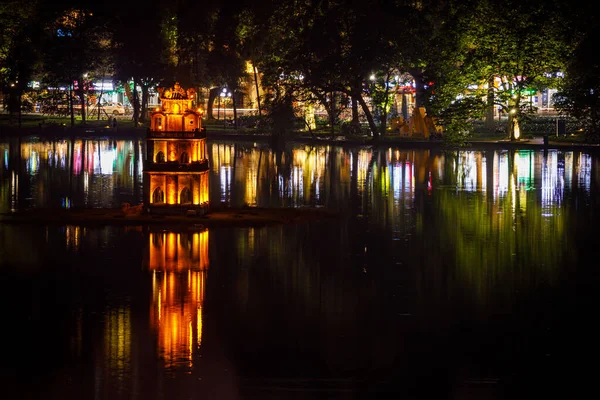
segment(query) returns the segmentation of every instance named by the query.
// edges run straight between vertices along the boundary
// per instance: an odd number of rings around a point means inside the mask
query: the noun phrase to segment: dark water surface
[[[555,151],[458,151],[289,146],[284,152],[275,152],[261,144],[208,143],[212,161],[210,202],[242,206],[321,206],[342,211],[340,220],[261,228],[167,231],[146,228],[0,225],[0,264],[3,344],[0,397],[10,399],[176,399],[535,398],[575,398],[595,380],[598,332],[596,327],[598,278],[600,159],[596,153]],[[114,140],[35,141],[4,139],[0,144],[0,212],[38,207],[106,207],[142,202],[142,142]]]

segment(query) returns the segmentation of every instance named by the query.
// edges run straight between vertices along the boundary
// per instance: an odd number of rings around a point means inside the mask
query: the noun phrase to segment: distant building
[[[202,126],[202,110],[194,108],[195,90],[191,88],[186,91],[176,82],[173,88],[158,88],[161,104],[150,113],[150,125],[147,136],[146,157],[144,168],[144,208],[147,213],[204,213],[208,207],[209,201],[208,191],[209,167],[206,146],[206,130]]]

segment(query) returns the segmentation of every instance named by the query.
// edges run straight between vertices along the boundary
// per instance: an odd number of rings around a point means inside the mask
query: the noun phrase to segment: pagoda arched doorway
[[[182,152],[180,156],[180,163],[184,164],[185,163],[189,163],[189,156],[187,152]]]
[[[155,204],[163,204],[165,201],[164,191],[159,187],[157,187],[153,192],[152,198],[152,202]]]
[[[191,204],[192,202],[192,195],[191,191],[188,187],[184,187],[180,193],[180,204]]]

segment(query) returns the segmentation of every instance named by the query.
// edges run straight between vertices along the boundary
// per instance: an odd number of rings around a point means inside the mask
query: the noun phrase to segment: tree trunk
[[[414,80],[415,84],[415,105],[417,108],[424,107],[425,103],[425,89],[423,79],[422,70],[412,70],[410,72]]]
[[[100,94],[98,98],[97,105],[97,120],[100,120],[101,112],[101,99],[103,94],[104,78],[104,76],[101,81],[101,87]]]
[[[521,98],[520,93],[521,88],[517,84],[516,93],[517,91],[516,97],[513,104],[509,106],[508,115],[508,123],[509,137],[511,141],[515,141],[519,139],[520,135],[520,131],[518,136],[515,135],[516,131],[515,127],[517,126],[519,119],[520,102]]]
[[[149,88],[149,83],[145,82],[142,82],[141,89],[142,89],[141,114],[140,121],[143,123],[147,121],[148,115],[148,110]]]
[[[486,131],[491,132],[494,130],[494,109],[495,107],[494,102],[495,98],[494,87],[494,77],[490,76],[488,80],[487,99],[487,110],[486,114],[484,127]]]
[[[209,96],[207,104],[206,117],[208,119],[213,120],[215,119],[213,114],[214,104],[215,99],[217,98],[220,93],[220,88],[218,87],[214,87],[216,88],[211,88],[209,92]]]
[[[407,122],[409,117],[407,99],[407,95],[408,94],[404,93],[402,95],[402,105],[401,110],[404,122],[406,123]]]
[[[261,108],[260,97],[258,79],[257,69],[253,62],[253,69],[254,79],[256,94],[258,111],[258,115],[261,116]]]
[[[351,96],[352,118],[351,127],[353,128],[351,129],[352,133],[356,134],[360,133],[360,123],[358,109],[358,100],[354,97],[356,96]]]
[[[234,88],[232,91],[232,96],[233,114],[234,124],[234,128],[236,131],[238,126],[237,121],[237,114],[236,95],[236,91]]]
[[[72,80],[69,86],[69,90],[68,94],[69,98],[68,100],[71,123],[71,127],[74,127],[75,122],[73,104],[73,97]]]
[[[329,118],[330,128],[331,138],[334,139],[335,137],[335,127],[336,113],[335,98],[336,92],[331,92],[330,104],[329,109]]]
[[[366,117],[374,140],[377,140],[379,133],[371,112],[368,106],[361,95],[357,96],[358,101],[361,106]]]
[[[86,125],[86,106],[85,95],[85,91],[83,86],[84,84],[83,80],[79,80],[79,86],[77,91],[80,102],[81,108],[80,114],[82,119],[82,124]]]
[[[18,95],[18,127],[21,128],[22,122],[22,90],[19,90]]]
[[[138,78],[134,77],[132,95],[133,93],[133,106],[134,110],[133,111],[133,115],[134,127],[138,128],[139,122],[140,109],[140,105],[139,92],[138,94],[137,88],[139,80]]]
[[[385,135],[387,127],[387,117],[388,113],[387,108],[389,100],[389,83],[391,76],[389,72],[386,77],[385,86],[385,99],[381,116],[381,136]]]

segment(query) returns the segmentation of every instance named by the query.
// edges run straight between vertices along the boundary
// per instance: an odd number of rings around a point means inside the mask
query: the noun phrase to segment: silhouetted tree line
[[[558,0],[373,0],[289,0],[227,0],[148,0],[142,5],[134,2],[75,0],[56,2],[33,0],[27,3],[10,1],[0,4],[0,81],[5,107],[13,114],[23,109],[22,96],[33,79],[47,86],[67,86],[72,120],[77,104],[85,124],[85,95],[91,81],[107,77],[123,84],[133,106],[133,123],[145,122],[150,87],[169,84],[175,82],[198,88],[199,101],[208,100],[207,116],[212,116],[211,106],[224,87],[236,98],[244,90],[257,92],[259,114],[280,110],[282,104],[322,105],[327,111],[332,132],[343,110],[348,109],[353,117],[346,127],[349,133],[361,131],[359,114],[375,139],[387,131],[393,88],[413,81],[417,107],[423,107],[443,125],[448,136],[460,139],[469,132],[470,121],[485,119],[490,129],[495,107],[500,107],[509,117],[507,135],[514,138],[513,125],[535,111],[525,100],[526,94],[550,87],[560,89],[556,99],[559,109],[579,119],[591,138],[600,132],[598,117],[599,75],[597,53],[593,47],[599,31],[595,8],[587,2],[571,3]],[[289,111],[270,115],[276,120],[278,114],[290,119]],[[277,131],[290,124],[279,122]],[[141,89],[133,91],[128,82]],[[253,84],[242,85],[242,79]]]

